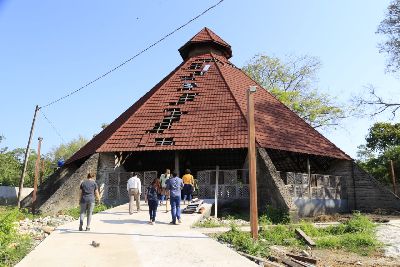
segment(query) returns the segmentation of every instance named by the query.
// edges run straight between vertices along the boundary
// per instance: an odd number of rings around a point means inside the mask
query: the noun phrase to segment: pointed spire
[[[195,55],[204,53],[211,52],[222,55],[228,59],[232,57],[232,53],[231,46],[216,34],[212,31],[206,27],[205,27],[188,41],[188,42],[179,49],[181,55],[184,60]]]

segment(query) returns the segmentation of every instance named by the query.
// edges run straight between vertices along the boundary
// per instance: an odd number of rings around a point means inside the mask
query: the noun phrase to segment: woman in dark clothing
[[[156,213],[158,205],[158,196],[160,192],[160,184],[158,180],[159,179],[155,179],[150,186],[146,189],[145,196],[145,200],[147,201],[149,208],[149,213],[150,217],[149,224],[154,224],[155,222]]]
[[[86,231],[90,231],[90,226],[92,214],[94,208],[95,202],[95,198],[98,202],[100,200],[98,188],[97,184],[94,179],[94,175],[92,173],[88,173],[87,177],[88,178],[81,182],[80,189],[80,220],[79,231],[83,231],[83,223],[85,214],[87,214],[87,222]]]

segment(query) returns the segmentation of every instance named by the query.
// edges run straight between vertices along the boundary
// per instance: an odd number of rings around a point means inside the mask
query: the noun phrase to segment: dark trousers
[[[171,208],[172,222],[175,223],[176,223],[176,219],[180,220],[180,204],[181,196],[177,195],[179,196],[171,196],[170,199]]]
[[[149,212],[150,217],[150,221],[154,222],[155,221],[156,213],[158,205],[158,201],[156,200],[148,200]]]

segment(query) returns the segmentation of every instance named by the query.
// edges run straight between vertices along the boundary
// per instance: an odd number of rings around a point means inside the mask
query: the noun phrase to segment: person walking
[[[181,191],[183,187],[183,183],[181,178],[179,178],[176,172],[173,172],[173,177],[168,179],[166,182],[166,187],[169,191],[170,192],[170,196],[171,212],[172,220],[170,224],[176,225],[178,220],[179,223],[181,223],[180,208],[181,195]]]
[[[183,200],[184,205],[187,198],[189,203],[192,199],[192,195],[194,187],[194,178],[191,174],[190,169],[186,169],[185,171],[185,175],[182,178],[184,186],[182,191],[183,199]]]
[[[161,192],[160,205],[163,205],[165,199],[167,202],[166,195],[167,197],[166,181],[170,178],[171,174],[170,173],[170,169],[166,169],[165,172],[166,173],[161,174],[160,178],[161,188]]]
[[[149,213],[150,217],[149,224],[150,224],[154,225],[158,204],[158,193],[160,190],[160,186],[158,182],[158,179],[154,179],[150,186],[146,188],[145,195],[145,200],[148,204],[149,208]]]
[[[90,226],[92,215],[93,210],[95,205],[95,198],[99,203],[100,199],[100,198],[97,184],[94,179],[94,174],[89,172],[86,179],[80,183],[80,218],[79,231],[83,231],[83,223],[85,215],[86,213],[87,215],[87,220],[86,231],[90,231]]]
[[[139,178],[132,172],[130,174],[131,178],[127,181],[127,189],[129,197],[129,214],[133,214],[133,209],[134,201],[136,201],[136,204],[137,212],[140,212],[140,204],[141,186],[141,182]]]

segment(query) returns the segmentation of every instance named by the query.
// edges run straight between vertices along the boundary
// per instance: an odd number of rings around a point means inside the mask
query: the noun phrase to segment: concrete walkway
[[[93,216],[90,232],[77,232],[78,225],[77,221],[61,226],[52,233],[17,265],[18,267],[47,266],[57,267],[66,266],[93,266],[97,267],[106,266],[141,266],[145,267],[150,266],[158,267],[177,266],[236,267],[257,266],[256,264],[241,256],[226,246],[189,227],[199,219],[200,214],[182,214],[183,223],[179,225],[169,225],[171,214],[165,212],[165,206],[159,207],[155,225],[148,225],[148,206],[142,202],[142,211],[131,215],[127,214],[128,204],[122,205]],[[92,240],[101,243],[99,247],[91,247]]]

